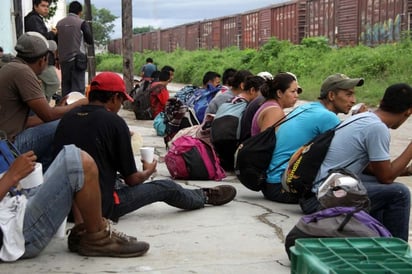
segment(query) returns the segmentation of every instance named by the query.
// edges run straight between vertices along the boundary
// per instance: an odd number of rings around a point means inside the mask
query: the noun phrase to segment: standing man
[[[166,104],[169,98],[169,92],[167,88],[167,86],[170,80],[170,72],[166,70],[162,70],[159,75],[159,81],[153,82],[150,86],[148,91],[146,92],[150,92],[150,102],[151,108],[152,118],[155,118],[159,113],[164,111],[165,109]]]
[[[153,71],[154,73],[157,69],[156,65],[153,64],[153,59],[149,57],[149,58],[146,59],[146,64],[142,66],[141,70],[140,75],[142,77],[142,81],[143,80],[151,82],[152,78],[151,78]]]
[[[54,28],[49,32],[43,18],[48,16],[50,1],[48,0],[33,0],[33,10],[24,17],[24,26],[25,32],[34,31],[42,34],[47,40],[51,40],[56,41],[56,36],[57,30]],[[58,61],[58,58],[55,58],[55,52],[50,52],[48,58],[48,65],[44,71],[38,76],[42,83],[42,89],[45,94],[47,99],[50,100],[53,94],[57,92],[60,86],[60,82],[57,75],[55,66]]]
[[[343,122],[342,127],[336,131],[328,151],[315,180],[316,184],[312,190],[316,191],[320,183],[327,177],[329,170],[344,167],[360,177],[366,189],[371,202],[370,214],[384,225],[391,233],[395,237],[408,241],[410,210],[410,192],[407,186],[394,181],[399,176],[412,176],[412,166],[410,162],[412,158],[412,141],[398,157],[391,161],[390,146],[390,134],[389,129],[396,129],[408,119],[412,113],[412,89],[408,84],[400,83],[389,86],[385,92],[378,109],[372,112],[365,112],[350,118]]]
[[[93,38],[89,24],[80,17],[82,13],[82,5],[77,1],[72,1],[69,6],[69,14],[57,23],[57,29],[58,33],[57,37],[58,45],[58,53],[60,65],[62,73],[62,95],[64,96],[73,91],[77,91],[84,94],[85,90],[85,72],[87,68],[87,60],[86,47],[85,43],[92,44]]]
[[[146,59],[146,64],[142,66],[140,73],[141,79],[141,84],[140,84],[142,92],[143,91],[145,91],[155,79],[154,74],[157,70],[157,68],[155,64],[153,64],[153,59],[149,57],[149,58]]]

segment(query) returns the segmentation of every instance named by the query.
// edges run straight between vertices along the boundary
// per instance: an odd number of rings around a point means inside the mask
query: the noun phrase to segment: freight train
[[[140,34],[133,35],[133,51],[140,52],[147,50],[171,52],[179,48],[186,50],[209,49],[222,49],[228,47],[236,47],[240,49],[252,48],[257,49],[267,42],[271,37],[275,37],[279,40],[287,40],[297,45],[306,37],[326,37],[330,45],[339,46],[364,44],[370,46],[385,43],[392,43],[400,40],[402,33],[411,29],[412,9],[412,0],[296,0],[285,2],[238,14],[217,18],[189,23],[173,27]],[[122,38],[111,40],[108,46],[109,53],[122,54]]]

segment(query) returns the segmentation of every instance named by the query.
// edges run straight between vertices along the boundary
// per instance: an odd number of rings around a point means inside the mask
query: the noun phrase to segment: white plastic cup
[[[140,149],[141,159],[149,163],[152,163],[154,159],[154,147],[143,147],[141,148]]]
[[[86,96],[81,93],[77,91],[73,91],[71,92],[66,96],[68,96],[66,100],[66,103],[70,105],[71,104],[81,99],[86,98],[84,97]]]
[[[21,179],[19,183],[22,189],[30,189],[35,187],[38,186],[43,183],[43,178],[42,165],[41,163],[37,163],[35,164],[35,168],[32,172],[22,179]]]
[[[66,228],[67,220],[67,216],[63,221],[62,223],[58,229],[55,235],[56,238],[64,238],[66,233]]]

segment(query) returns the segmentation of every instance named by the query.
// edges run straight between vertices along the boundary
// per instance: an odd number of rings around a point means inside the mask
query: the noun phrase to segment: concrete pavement
[[[186,187],[191,188],[214,186],[221,184],[230,184],[237,188],[238,194],[234,201],[224,206],[208,206],[203,209],[191,211],[183,211],[161,203],[152,204],[122,218],[114,228],[152,244],[149,252],[143,257],[127,259],[84,257],[69,252],[67,248],[67,238],[55,238],[47,248],[37,258],[19,261],[11,264],[2,263],[0,273],[136,273],[166,274],[197,273],[205,274],[214,273],[242,273],[277,274],[290,273],[290,263],[284,250],[284,238],[301,215],[299,206],[276,203],[264,200],[260,193],[250,191],[241,185],[233,174],[229,174],[222,182],[208,181],[177,181]],[[151,121],[136,121],[132,111],[121,110],[120,114],[127,122],[131,130],[139,133],[142,137],[144,146],[154,146],[160,158],[156,179],[170,176],[161,158],[166,153],[162,137],[156,137]],[[398,131],[392,131],[392,153],[395,158],[410,141],[412,129],[412,121],[408,121]],[[412,177],[398,179],[412,188]],[[135,161],[141,167],[138,154]],[[73,226],[69,222],[67,227]]]

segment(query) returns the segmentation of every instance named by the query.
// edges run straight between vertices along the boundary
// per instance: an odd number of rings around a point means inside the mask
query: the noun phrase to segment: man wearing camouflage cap
[[[37,76],[45,69],[48,64],[48,56],[50,51],[55,51],[57,47],[55,41],[47,40],[39,33],[35,32],[26,32],[18,38],[15,48],[17,55],[15,59],[0,69],[0,89],[3,93],[0,97],[0,129],[6,132],[8,139],[12,141],[21,153],[33,150],[38,157],[38,161],[43,164],[43,169],[46,170],[51,161],[51,145],[56,127],[58,123],[58,119],[69,110],[79,105],[87,103],[87,99],[81,100],[71,105],[63,106],[50,107],[44,94]],[[30,112],[34,114],[29,116]]]

